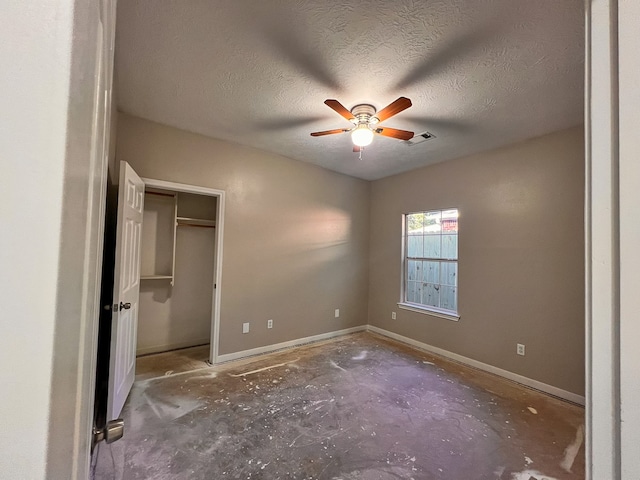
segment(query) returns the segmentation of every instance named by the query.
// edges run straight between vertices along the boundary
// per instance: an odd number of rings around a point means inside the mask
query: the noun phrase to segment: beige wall
[[[436,165],[369,183],[268,153],[174,129],[121,113],[118,120],[118,159],[128,161],[141,176],[222,189],[227,191],[221,311],[220,354],[224,354],[364,324],[371,324],[583,396],[584,392],[584,159],[582,126],[496,150]],[[401,265],[401,220],[403,212],[452,207],[460,208],[459,323],[399,309]],[[526,357],[515,354],[516,343],[526,344]],[[251,332],[243,336],[240,324],[251,321]],[[266,320],[273,318],[274,329],[266,330]],[[339,320],[333,317],[335,307],[342,311]],[[397,320],[391,321],[391,311],[397,311]]]
[[[117,160],[127,160],[141,176],[220,189],[226,191],[226,199],[221,302],[220,355],[355,326],[366,324],[368,295],[369,183],[279,156],[167,127],[121,113],[118,118]],[[242,334],[242,322],[251,322],[250,334]],[[267,319],[274,319],[274,329],[266,330]],[[334,318],[335,308],[340,308],[340,318]]]
[[[369,322],[374,325],[420,341],[584,396],[584,150],[583,127],[577,127],[493,151],[446,162],[373,182],[371,193],[370,279]],[[460,210],[459,257],[459,322],[398,309],[401,279],[401,215],[406,212],[455,207]],[[516,356],[516,343],[526,344],[526,357]],[[391,321],[391,311],[397,311],[397,320]]]

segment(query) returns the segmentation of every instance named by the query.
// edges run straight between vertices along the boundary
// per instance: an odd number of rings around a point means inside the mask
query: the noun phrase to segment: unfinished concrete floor
[[[210,345],[202,345],[200,346],[192,347],[155,354],[141,356],[136,359],[136,368],[135,381],[146,380],[163,376],[192,371],[210,367],[207,361],[209,359],[210,349]]]
[[[94,467],[96,479],[340,479],[345,480],[402,479],[499,480],[584,479],[583,409],[496,377],[365,332],[262,357],[255,362],[244,362],[136,383],[124,410],[125,438],[111,445],[100,444]]]

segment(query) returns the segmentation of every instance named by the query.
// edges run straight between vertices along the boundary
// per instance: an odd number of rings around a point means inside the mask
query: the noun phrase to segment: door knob
[[[131,303],[127,302],[128,303],[124,303],[120,302],[119,309],[121,312],[123,309],[127,310],[131,308]]]
[[[102,429],[99,429],[94,426],[93,431],[92,448],[91,446],[92,451],[98,443],[104,440],[109,444],[123,437],[124,429],[124,419],[117,419],[108,422]]]

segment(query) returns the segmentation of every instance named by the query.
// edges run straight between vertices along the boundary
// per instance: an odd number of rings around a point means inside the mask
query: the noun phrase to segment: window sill
[[[400,302],[397,304],[400,309],[402,309],[422,314],[434,316],[452,321],[457,321],[461,318],[457,313],[432,307],[419,306],[414,304],[404,303]]]

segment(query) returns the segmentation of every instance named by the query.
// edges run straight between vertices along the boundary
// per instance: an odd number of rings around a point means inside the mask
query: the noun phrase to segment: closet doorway
[[[141,243],[140,290],[136,351],[136,381],[203,368],[216,363],[218,352],[222,245],[224,221],[224,192],[220,190],[147,178],[142,178],[145,185],[144,212]]]

